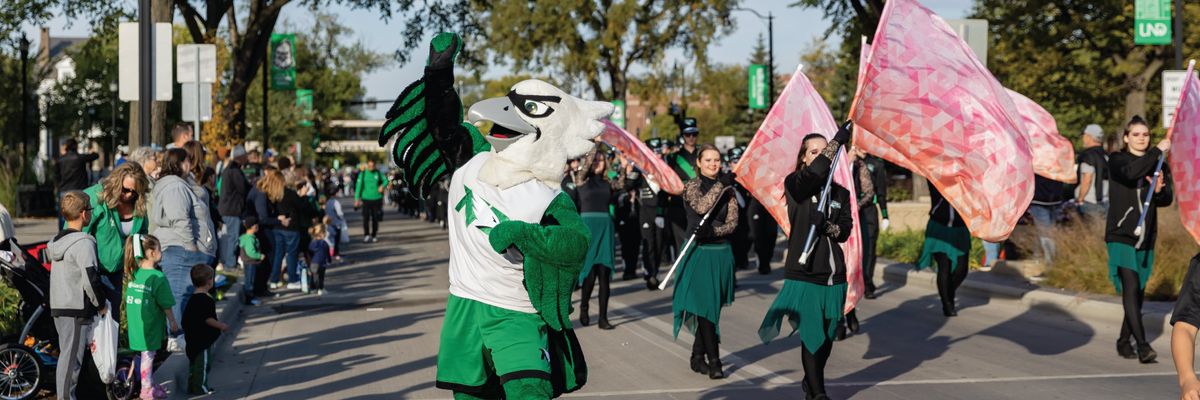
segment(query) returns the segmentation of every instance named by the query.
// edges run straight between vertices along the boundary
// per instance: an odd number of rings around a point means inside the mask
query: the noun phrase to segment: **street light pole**
[[[139,123],[138,146],[150,145],[152,138],[152,111],[151,107],[155,99],[153,86],[154,60],[153,20],[151,14],[152,0],[139,0],[139,56],[140,60],[138,105],[139,109],[138,117]]]
[[[769,11],[765,17],[756,10],[746,8],[736,7],[731,10],[751,12],[759,18],[767,21],[768,33],[768,64],[767,68],[769,73],[768,86],[769,93],[768,96],[769,101],[768,108],[769,110],[775,99],[774,86],[775,88],[775,65],[773,59],[773,13]]]
[[[116,82],[111,82],[109,86],[110,92],[110,139],[111,153],[115,159],[117,152],[116,137],[117,133],[116,128],[116,116],[118,112],[116,102],[119,87]]]
[[[23,31],[20,39],[19,46],[21,64],[20,68],[21,92],[20,107],[21,107],[19,120],[20,136],[25,143],[25,150],[28,151],[32,146],[28,139],[29,137],[27,128],[28,106],[27,66],[28,60],[28,51],[31,43],[26,37]]]
[[[1174,46],[1175,68],[1178,69],[1184,69],[1183,50],[1183,43],[1184,39],[1183,15],[1184,9],[1182,0],[1176,0],[1175,3],[1176,4],[1174,17]]]

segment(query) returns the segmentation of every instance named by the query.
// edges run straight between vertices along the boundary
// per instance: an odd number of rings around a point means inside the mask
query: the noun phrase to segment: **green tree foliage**
[[[709,43],[732,30],[733,22],[729,17],[730,8],[737,4],[737,0],[552,0],[533,2],[522,0],[505,0],[495,1],[471,0],[473,15],[486,38],[486,46],[477,46],[477,50],[496,64],[508,65],[517,71],[549,72],[559,84],[573,80],[582,81],[597,99],[623,99],[629,88],[629,72],[634,65],[652,66],[660,62],[668,49],[681,49],[700,66],[706,62]]]
[[[301,114],[296,105],[295,91],[272,90],[268,95],[268,103],[272,146],[278,149],[299,141],[306,152],[312,149],[308,146],[314,135],[324,131],[327,122],[333,120],[362,118],[361,109],[348,107],[347,103],[366,94],[361,84],[361,76],[388,63],[385,55],[368,50],[362,43],[352,41],[353,32],[352,28],[339,22],[333,14],[315,12],[313,25],[308,27],[286,27],[296,33],[297,88],[313,90],[314,127],[300,127]],[[246,103],[249,126],[249,138],[256,139],[261,138],[262,102],[261,76],[257,76],[249,88]]]

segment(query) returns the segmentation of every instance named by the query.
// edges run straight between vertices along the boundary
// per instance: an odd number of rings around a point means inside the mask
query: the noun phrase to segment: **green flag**
[[[295,90],[296,73],[295,68],[296,63],[295,56],[295,38],[294,34],[272,34],[270,42],[269,72],[270,78],[270,88],[277,90]]]

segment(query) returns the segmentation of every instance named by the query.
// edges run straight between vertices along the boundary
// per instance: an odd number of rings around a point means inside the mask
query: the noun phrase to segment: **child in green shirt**
[[[157,269],[157,264],[161,259],[160,243],[154,236],[135,234],[127,238],[124,255],[125,275],[129,281],[124,291],[125,312],[128,325],[128,340],[130,349],[141,352],[140,361],[141,399],[162,399],[168,397],[164,387],[153,385],[153,362],[156,351],[162,348],[168,322],[172,333],[181,331],[171,309],[175,302],[168,282],[163,273]]]
[[[259,264],[263,262],[265,255],[261,252],[259,242],[256,235],[258,231],[257,219],[254,217],[248,217],[243,220],[243,226],[245,229],[245,233],[239,237],[239,248],[241,249],[240,260],[242,262],[244,274],[244,282],[242,288],[242,297],[244,304],[251,305],[257,305],[261,302],[254,297],[255,274]]]

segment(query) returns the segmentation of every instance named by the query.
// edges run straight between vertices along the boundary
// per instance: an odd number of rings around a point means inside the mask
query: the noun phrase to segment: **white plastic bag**
[[[308,277],[309,271],[307,265],[303,260],[298,261],[299,267],[299,272],[301,287],[301,291],[306,294],[310,292],[309,275]]]
[[[113,316],[115,309],[106,301],[106,311],[104,315],[98,316],[94,319],[92,330],[92,338],[89,346],[101,380],[104,384],[109,384],[115,379],[116,373],[117,356],[119,335],[119,324]]]
[[[173,353],[183,353],[186,348],[186,343],[184,335],[181,333],[177,335],[172,335],[168,337],[166,351]]]

